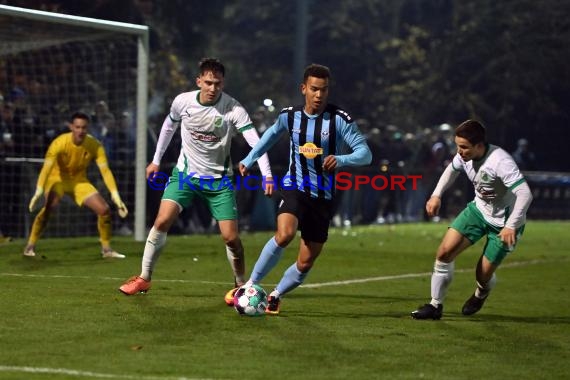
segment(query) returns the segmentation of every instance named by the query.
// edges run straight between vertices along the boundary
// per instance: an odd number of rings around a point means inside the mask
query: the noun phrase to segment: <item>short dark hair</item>
[[[90,118],[88,114],[87,114],[83,112],[79,111],[72,114],[70,119],[70,123],[74,123],[72,122],[76,119],[83,119],[87,121],[88,123],[90,122]]]
[[[486,134],[485,127],[479,121],[470,119],[461,123],[455,130],[455,136],[463,138],[467,140],[473,145],[486,142]]]
[[[210,71],[213,73],[219,73],[223,75],[221,76],[225,76],[225,68],[224,66],[218,59],[214,58],[202,58],[199,63],[199,74],[200,76]]]
[[[331,75],[330,69],[326,66],[318,64],[313,63],[306,67],[304,73],[303,79],[303,83],[306,83],[309,77],[313,77],[325,79],[330,79]]]

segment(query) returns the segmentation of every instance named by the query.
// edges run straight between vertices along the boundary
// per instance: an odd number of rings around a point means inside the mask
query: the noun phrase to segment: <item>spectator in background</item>
[[[380,152],[380,156],[383,157],[380,161],[381,171],[385,172],[387,176],[398,175],[406,175],[408,165],[412,155],[411,151],[404,141],[401,131],[396,126],[388,126],[388,130],[390,134],[383,148]],[[403,221],[403,217],[405,213],[404,192],[397,185],[394,189],[383,193],[380,198],[376,223],[380,224],[387,223],[399,223]]]
[[[94,112],[92,116],[92,126],[90,129],[91,134],[98,140],[99,140],[105,149],[108,159],[112,161],[116,159],[115,148],[118,144],[115,134],[115,126],[116,122],[115,117],[110,111],[108,105],[104,100],[101,100],[96,103]]]
[[[14,116],[14,105],[10,102],[4,102],[2,97],[2,99],[0,102],[0,156],[8,156],[14,154],[14,126],[13,122]]]
[[[537,169],[536,160],[535,154],[529,150],[529,145],[528,140],[522,138],[517,141],[517,148],[512,154],[513,158],[517,164],[520,170],[525,171],[531,171]]]
[[[334,209],[335,213],[332,222],[335,227],[351,228],[352,224],[357,224],[363,222],[369,222],[375,215],[376,209],[373,205],[378,203],[377,197],[380,193],[373,190],[371,186],[365,186],[361,189],[355,190],[353,186],[349,189],[336,192]],[[365,174],[372,176],[376,175],[379,169],[377,158],[378,154],[383,148],[380,147],[380,139],[381,133],[379,128],[372,128],[369,121],[363,118],[356,121],[361,131],[366,138],[372,156],[371,163],[357,168],[353,168],[353,172]],[[375,214],[367,219],[371,209]],[[290,155],[284,152],[283,157],[286,158]],[[364,202],[365,207],[361,206]]]
[[[406,184],[405,202],[406,206],[406,220],[410,222],[424,221],[424,204],[428,197],[428,187],[433,181],[429,176],[433,176],[432,157],[432,130],[429,128],[424,128],[418,127],[415,134],[406,134],[407,145],[412,153],[409,162],[407,174],[417,175],[421,175],[421,180],[417,181],[415,190],[410,190]]]
[[[2,215],[2,222],[6,228],[5,231],[9,234],[14,234],[15,230],[9,229],[14,226],[13,221],[18,220],[20,199],[20,192],[17,186],[21,183],[22,170],[13,164],[9,164],[4,161],[3,157],[10,157],[15,155],[14,126],[13,122],[14,114],[14,105],[10,102],[4,102],[4,100],[0,95],[0,179],[0,193],[2,196],[0,199],[0,208]],[[0,232],[0,242],[4,242],[9,241],[7,237]]]
[[[266,108],[263,106],[259,106],[252,115],[251,118],[253,124],[259,134],[263,134],[267,129],[269,127],[266,122]]]
[[[119,154],[119,158],[122,160],[130,161],[135,159],[137,138],[136,122],[135,121],[136,115],[135,115],[128,111],[124,111],[120,116],[117,126],[117,137]]]
[[[383,191],[376,191],[370,186],[365,186],[358,191],[352,189],[336,192],[342,199],[340,210],[344,210],[345,218],[342,222],[344,226],[349,227],[351,224],[376,222],[383,201]],[[378,174],[385,175],[387,168],[385,154],[388,143],[386,135],[386,128],[382,129],[377,127],[371,127],[366,135],[367,143],[370,148],[372,156],[370,165],[363,167],[363,171],[370,176],[374,176]],[[354,220],[361,213],[360,220]],[[348,218],[351,221],[345,223]]]
[[[5,110],[5,121],[11,125],[12,139],[14,143],[14,154],[19,156],[28,157],[40,157],[44,149],[44,132],[40,127],[33,109],[28,103],[27,98],[27,94],[24,89],[27,82],[27,78],[25,74],[19,72],[14,75],[14,80],[16,84],[10,91],[7,100],[8,100],[9,108]]]
[[[114,115],[110,111],[107,102],[103,100],[99,100],[95,105],[93,114],[91,116],[91,120],[92,126],[90,129],[90,133],[95,137],[100,140],[107,135],[108,129],[105,125],[105,120],[112,118],[114,119]]]
[[[452,153],[454,148],[452,140],[453,136],[450,124],[444,123],[435,128],[432,138],[433,140],[431,147],[431,156],[427,165],[424,179],[429,188],[434,188],[440,176],[451,161],[453,157]],[[449,197],[443,200],[438,214],[431,217],[431,221],[438,222],[443,218],[443,219],[447,218],[448,205],[449,201]]]

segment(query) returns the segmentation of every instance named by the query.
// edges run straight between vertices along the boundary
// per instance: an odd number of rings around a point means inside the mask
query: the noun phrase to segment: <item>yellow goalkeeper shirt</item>
[[[43,189],[48,177],[50,182],[68,181],[81,182],[88,181],[87,176],[87,169],[90,163],[95,160],[108,190],[112,193],[117,191],[117,186],[113,175],[109,167],[105,151],[101,143],[91,135],[87,135],[84,140],[80,145],[75,145],[72,140],[72,133],[68,132],[60,135],[51,143],[46,154],[44,163],[37,182],[37,186]]]

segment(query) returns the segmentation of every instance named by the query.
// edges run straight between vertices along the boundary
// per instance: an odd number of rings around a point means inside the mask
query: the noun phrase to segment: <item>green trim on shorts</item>
[[[226,177],[230,166],[231,160],[231,155],[230,157],[229,153],[224,162],[224,169],[222,175],[222,176]]]
[[[186,174],[182,172],[182,182],[180,182],[180,172],[178,168],[174,168],[168,184],[161,199],[174,201],[184,208],[189,207],[196,196],[204,200],[212,215],[217,220],[237,220],[237,206],[232,178],[227,177],[217,178],[186,178]]]
[[[491,225],[486,222],[482,214],[477,208],[473,200],[467,206],[451,223],[450,227],[456,230],[466,238],[473,244],[479,241],[483,236],[487,236],[487,241],[483,249],[484,256],[492,263],[496,265],[500,264],[504,258],[514,250],[516,243],[511,247],[507,247],[500,239],[498,235],[502,228]],[[524,231],[524,225],[516,230],[516,241],[518,242]]]

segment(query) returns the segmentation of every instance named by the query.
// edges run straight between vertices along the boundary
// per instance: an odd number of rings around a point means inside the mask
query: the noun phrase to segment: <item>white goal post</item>
[[[49,140],[63,130],[64,123],[74,111],[83,111],[97,117],[96,131],[103,136],[115,137],[114,131],[124,139],[114,140],[115,158],[108,158],[122,195],[130,210],[129,221],[136,241],[143,241],[146,235],[146,191],[145,170],[147,163],[147,115],[148,99],[149,29],[145,26],[34,10],[4,5],[0,5],[0,106],[2,110],[0,121],[0,190],[4,199],[0,228],[12,230],[17,237],[24,237],[29,231],[30,216],[27,212],[27,202],[33,190]],[[76,215],[64,220],[54,216],[53,227],[48,226],[48,235],[73,236],[72,232],[63,232],[56,229],[70,223],[77,230],[88,224]],[[89,175],[92,180],[100,176],[97,170]],[[105,188],[96,185],[108,200]],[[89,235],[93,230],[85,229]]]

